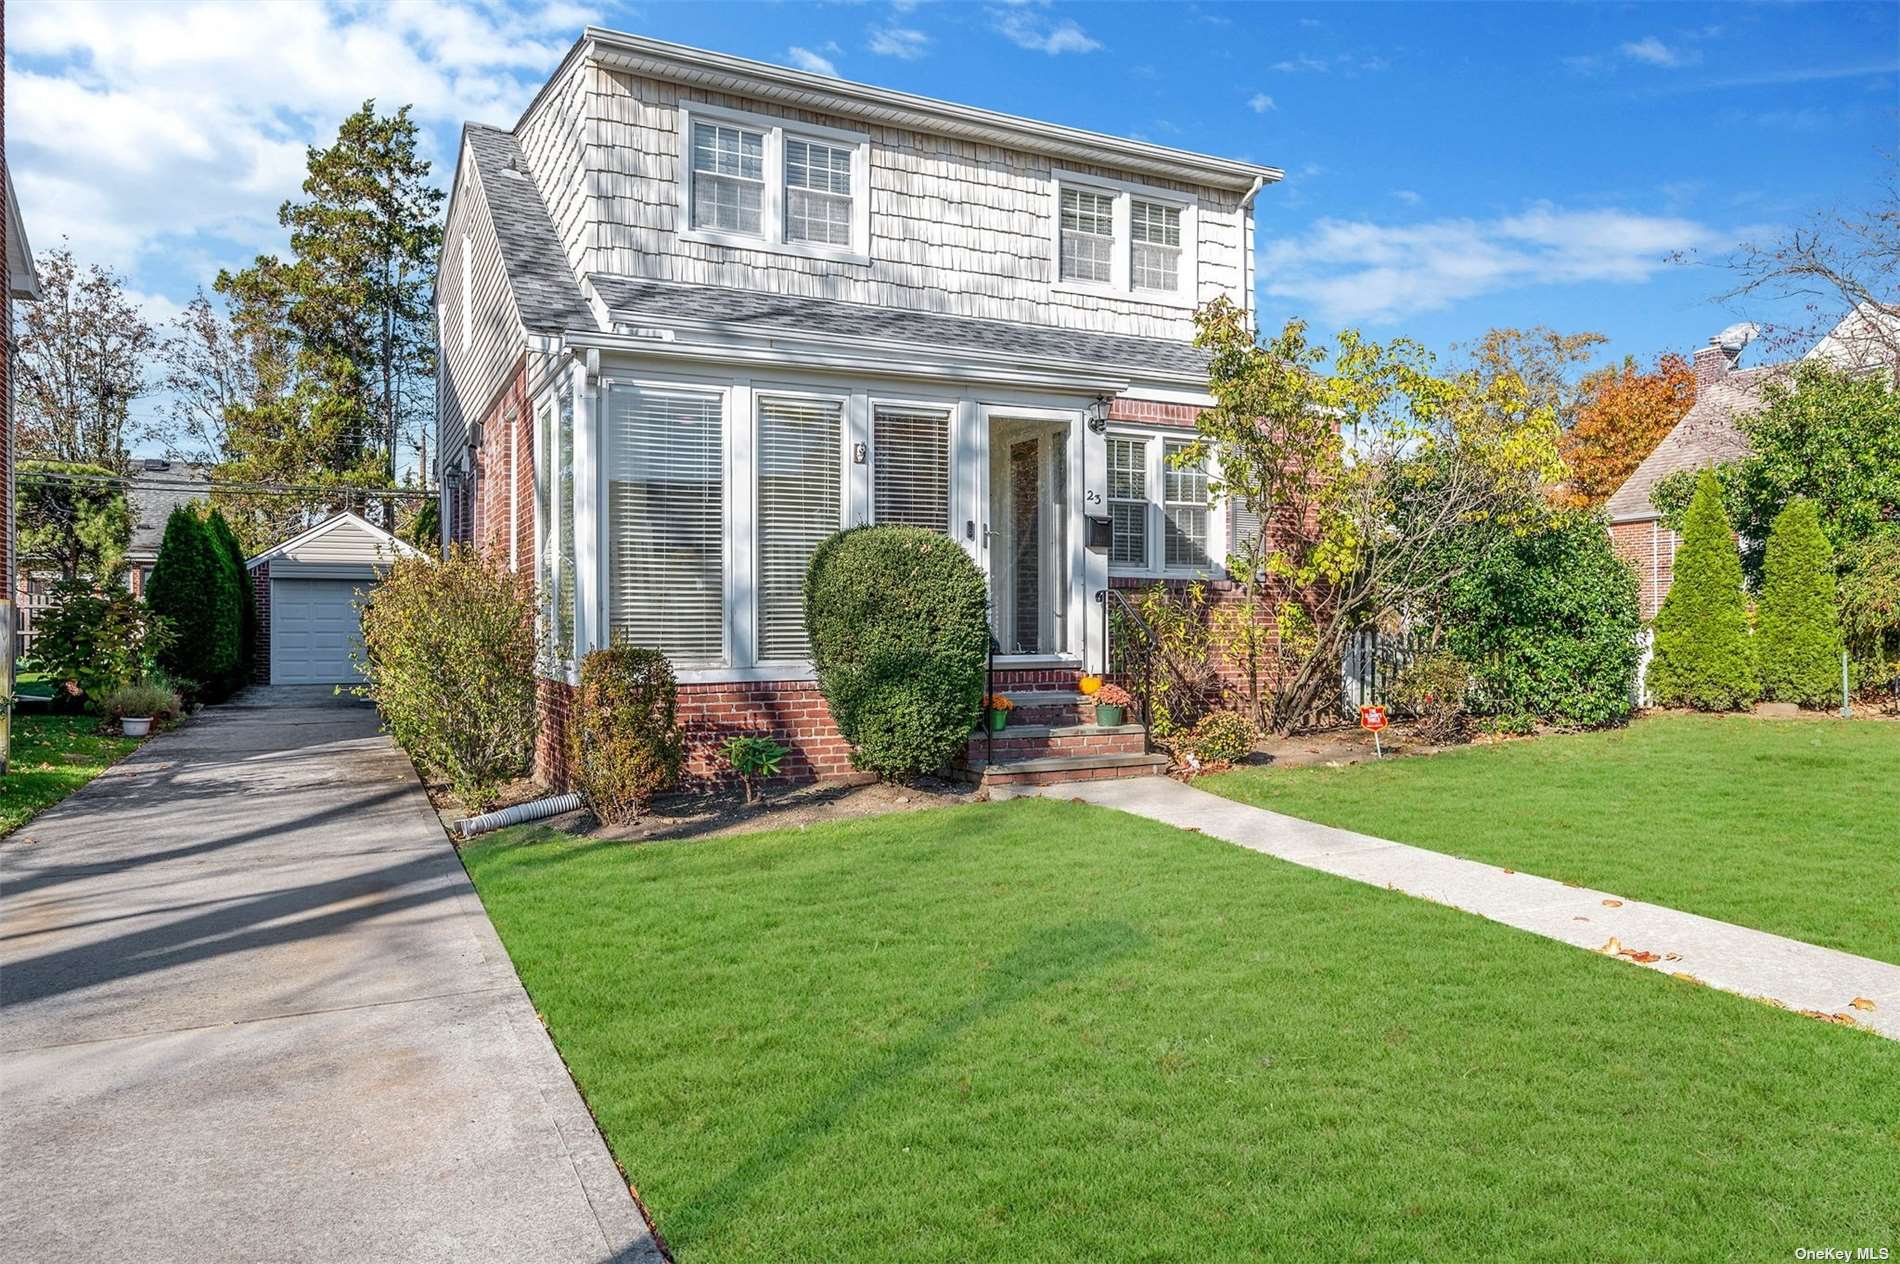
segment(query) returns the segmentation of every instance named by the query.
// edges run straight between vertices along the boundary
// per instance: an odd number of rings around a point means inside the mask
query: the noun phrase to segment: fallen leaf
[[[1612,936],[1598,951],[1603,954],[1613,956],[1618,954],[1623,950],[1618,938]]]
[[[1863,1011],[1873,1011],[1877,1008],[1875,1002],[1868,998],[1858,996],[1849,1002],[1851,1008]]]
[[[1687,982],[1701,985],[1702,981],[1697,977],[1690,973],[1681,971],[1672,972],[1672,977]]]
[[[1647,964],[1663,959],[1657,954],[1644,950],[1622,950],[1618,954],[1638,963]]]
[[[1514,874],[1516,870],[1506,868],[1501,871],[1506,875]]]
[[[1680,960],[1682,955],[1672,952],[1664,954],[1664,960],[1673,961]]]
[[[1603,906],[1612,908],[1621,907],[1623,902],[1619,899],[1607,898],[1602,901]]]
[[[1849,1026],[1857,1026],[1856,1020],[1852,1016],[1839,1013],[1832,1014],[1817,1010],[1808,1009],[1799,1011],[1803,1016],[1838,1025]]]
[[[1562,884],[1568,888],[1581,889],[1581,884],[1577,882],[1565,880]]]

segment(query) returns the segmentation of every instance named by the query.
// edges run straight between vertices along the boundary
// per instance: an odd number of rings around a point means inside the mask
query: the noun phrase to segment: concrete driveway
[[[157,740],[0,844],[0,1258],[23,1261],[560,1261],[658,1260],[642,1218],[528,1000],[408,762],[377,730],[373,710],[320,689],[254,691]]]

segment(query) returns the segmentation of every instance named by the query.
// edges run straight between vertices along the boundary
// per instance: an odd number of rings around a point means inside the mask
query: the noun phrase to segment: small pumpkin
[[[1094,675],[1083,675],[1080,679],[1078,687],[1081,693],[1088,696],[1094,695],[1103,685],[1102,677]]]

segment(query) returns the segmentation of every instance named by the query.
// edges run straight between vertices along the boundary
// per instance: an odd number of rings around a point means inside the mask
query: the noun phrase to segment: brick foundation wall
[[[265,561],[252,568],[251,576],[255,597],[257,616],[256,642],[253,666],[253,680],[262,685],[270,682],[271,606],[270,562]]]
[[[1673,581],[1673,564],[1680,537],[1657,520],[1614,523],[1609,527],[1614,553],[1634,567],[1639,580],[1639,603],[1641,618],[1648,620],[1655,617]]]
[[[567,751],[567,723],[573,690],[564,682],[542,678],[537,680],[537,713],[538,723],[534,755],[534,777],[543,785],[553,789],[566,789],[569,785]]]

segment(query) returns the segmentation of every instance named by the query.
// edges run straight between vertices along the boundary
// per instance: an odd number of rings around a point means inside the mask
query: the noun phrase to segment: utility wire
[[[48,482],[119,487],[127,490],[156,491],[221,491],[242,493],[369,498],[434,499],[436,491],[409,488],[364,487],[355,485],[309,485],[270,483],[249,483],[209,479],[203,480],[151,478],[133,478],[128,476],[79,474],[51,471],[21,470],[16,473],[16,485],[36,480]]]

